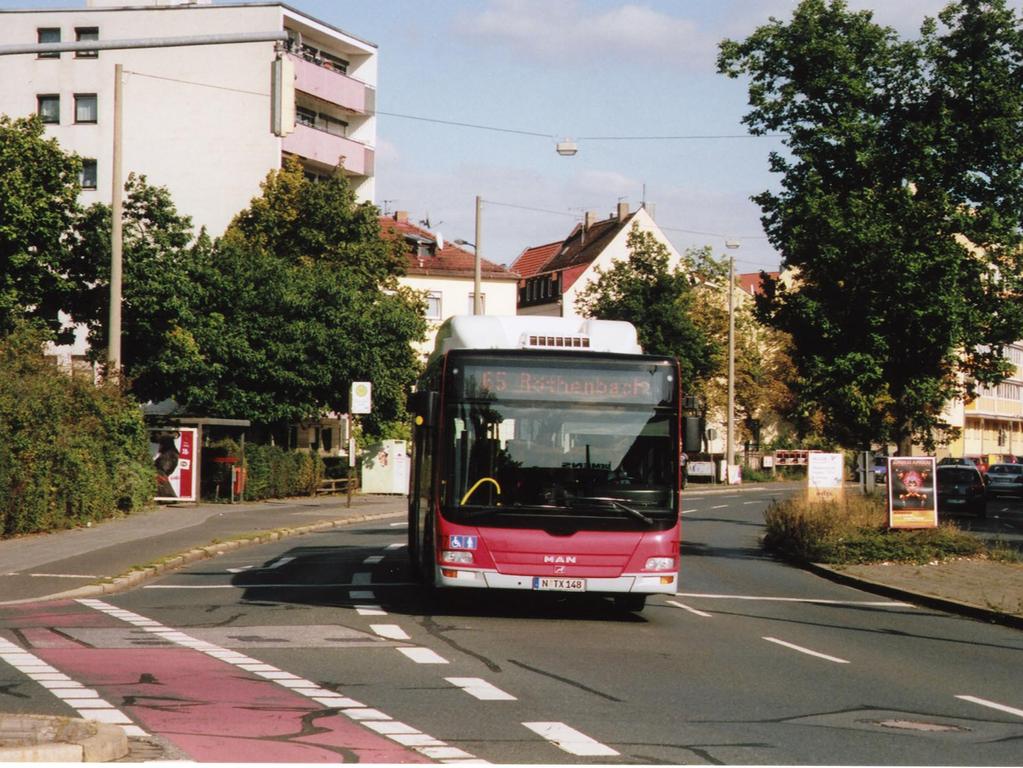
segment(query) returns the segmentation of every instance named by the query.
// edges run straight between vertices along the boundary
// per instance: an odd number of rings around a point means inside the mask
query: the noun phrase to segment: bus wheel
[[[639,612],[643,611],[646,601],[646,595],[640,594],[625,594],[623,595],[617,595],[613,598],[615,609],[628,612]]]

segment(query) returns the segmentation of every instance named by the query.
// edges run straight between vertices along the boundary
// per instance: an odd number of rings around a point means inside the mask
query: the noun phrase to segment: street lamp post
[[[735,348],[734,311],[734,291],[735,277],[734,256],[729,256],[728,316],[729,318],[728,335],[727,408],[726,433],[726,483],[732,484],[732,468],[735,462],[734,421]],[[735,249],[739,247],[739,243],[734,241],[726,241],[726,248]]]
[[[478,194],[475,199],[475,220],[474,273],[474,291],[473,314],[478,315],[482,314],[481,309],[482,305],[481,296],[481,258],[482,226],[482,199]]]

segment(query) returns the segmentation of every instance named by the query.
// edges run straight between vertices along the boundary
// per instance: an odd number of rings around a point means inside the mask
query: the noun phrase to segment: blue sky
[[[524,248],[562,239],[588,209],[609,216],[619,201],[654,204],[657,221],[679,249],[708,245],[723,254],[726,240],[737,240],[736,270],[777,269],[779,258],[762,235],[758,209],[749,197],[778,183],[767,171],[767,154],[780,143],[772,138],[629,138],[745,135],[741,119],[746,110],[746,84],[715,74],[716,44],[725,37],[740,39],[771,17],[788,18],[795,3],[790,0],[292,0],[287,4],[379,47],[378,111],[377,153],[377,204],[388,211],[407,210],[413,222],[426,219],[448,240],[475,238],[475,195],[484,197],[482,254],[491,261],[510,264]],[[945,0],[849,0],[850,7],[873,9],[876,19],[911,37],[925,16],[937,14]],[[0,7],[79,7],[84,2],[0,1]],[[554,145],[565,136],[575,139],[580,149],[575,157],[558,157]],[[433,120],[509,129],[523,134],[447,125]]]

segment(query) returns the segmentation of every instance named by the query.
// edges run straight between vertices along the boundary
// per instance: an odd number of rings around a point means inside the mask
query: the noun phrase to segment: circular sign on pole
[[[350,412],[353,414],[366,414],[371,413],[371,393],[372,387],[370,382],[353,382],[351,387],[350,406]]]

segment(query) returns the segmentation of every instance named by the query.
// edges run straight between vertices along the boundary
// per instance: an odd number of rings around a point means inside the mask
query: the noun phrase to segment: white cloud
[[[647,6],[628,3],[614,8],[596,10],[576,0],[549,2],[545,0],[492,0],[485,10],[462,19],[458,25],[458,31],[479,40],[502,43],[526,55],[554,61],[598,59],[605,60],[616,57],[682,61],[705,57],[715,44],[692,21],[658,12]]]

